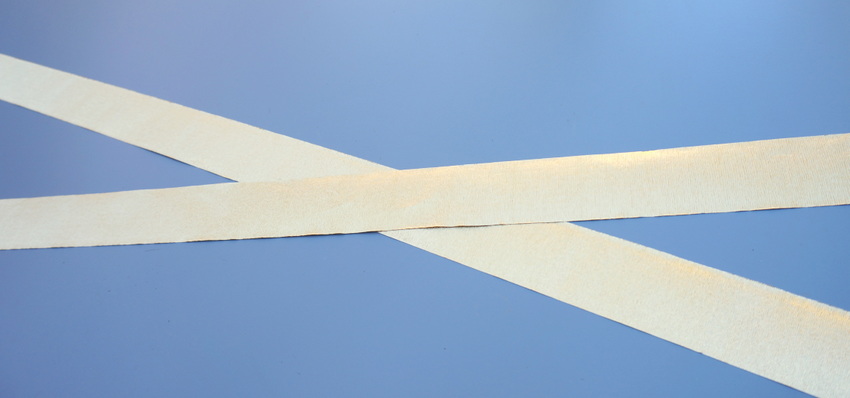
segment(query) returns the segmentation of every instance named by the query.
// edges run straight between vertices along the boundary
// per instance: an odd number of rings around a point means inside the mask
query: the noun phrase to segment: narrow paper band
[[[474,226],[573,221],[846,204],[850,202],[850,134],[844,134],[637,152],[459,166],[308,179],[274,183],[240,183],[100,194],[0,200],[0,249],[89,246],[219,240],[367,232],[436,227]]]

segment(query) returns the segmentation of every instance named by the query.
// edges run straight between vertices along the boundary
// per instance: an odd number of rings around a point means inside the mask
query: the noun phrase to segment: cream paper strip
[[[811,394],[837,397],[850,395],[850,313],[752,281],[571,224],[532,224],[488,227],[391,231],[385,235],[555,298]],[[270,181],[378,171],[382,166],[300,141],[147,96],[5,56],[0,56],[0,98],[239,181]]]
[[[0,200],[0,249],[10,249],[159,243],[367,232],[417,228],[571,221],[844,204],[850,203],[850,134],[845,134],[670,149],[655,151],[560,158],[384,172],[363,175],[327,177],[272,183],[239,183],[99,194]]]

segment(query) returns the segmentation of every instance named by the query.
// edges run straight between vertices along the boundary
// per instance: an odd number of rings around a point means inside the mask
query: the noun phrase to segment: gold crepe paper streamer
[[[850,397],[850,313],[771,287],[578,226],[567,223],[514,225],[467,228],[401,230],[383,233],[388,236],[595,313],[800,390],[820,396]],[[386,167],[284,136],[126,90],[9,57],[0,55],[0,99],[52,116],[239,181],[271,181],[380,171]]]
[[[9,249],[159,243],[367,232],[417,228],[572,221],[847,204],[850,198],[850,134],[843,134],[637,152],[458,166],[262,183],[239,183],[98,194],[0,200],[0,249]]]

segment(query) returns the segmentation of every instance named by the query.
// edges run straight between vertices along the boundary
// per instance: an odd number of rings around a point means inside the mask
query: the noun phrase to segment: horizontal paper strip
[[[474,228],[424,229],[387,232],[388,236],[585,309],[814,395],[843,397],[850,394],[850,315],[845,311],[590,230],[569,224],[531,224]],[[0,56],[0,98],[173,158],[238,181],[272,181],[342,174],[359,174],[385,169],[378,165],[311,144],[133,92],[5,56]]]
[[[0,200],[0,249],[88,246],[199,241],[367,232],[431,227],[468,226],[588,220],[847,204],[850,200],[850,134],[845,134],[625,153],[472,165],[319,178],[273,183],[240,183],[99,194]]]

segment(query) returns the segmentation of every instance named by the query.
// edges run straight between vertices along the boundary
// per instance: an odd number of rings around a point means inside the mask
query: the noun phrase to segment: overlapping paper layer
[[[395,230],[384,234],[625,324],[801,390],[823,396],[850,396],[850,313],[817,302],[635,244],[569,224],[530,224],[471,228]],[[154,151],[239,181],[274,181],[347,174],[361,174],[385,169],[372,163],[185,107],[0,55],[0,98]],[[846,180],[829,180],[834,176],[846,176],[847,159],[838,159],[838,165],[814,172],[810,177],[825,175],[830,184],[846,184]],[[803,168],[809,160],[790,157],[787,162]],[[765,180],[760,177],[752,181],[756,193]],[[825,198],[833,198],[834,191],[826,186]],[[782,175],[773,175],[774,181],[781,185]]]

